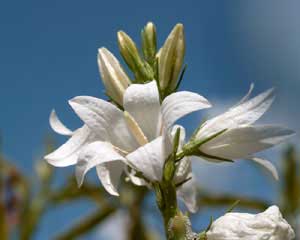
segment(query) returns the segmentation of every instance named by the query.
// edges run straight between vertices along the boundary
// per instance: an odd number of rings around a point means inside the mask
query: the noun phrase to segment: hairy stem
[[[175,184],[171,181],[162,180],[164,181],[157,183],[153,183],[156,195],[156,201],[161,214],[163,218],[164,222],[165,231],[167,240],[181,240],[188,239],[186,235],[190,232],[190,229],[187,229],[187,217],[182,214],[177,205],[176,188]]]

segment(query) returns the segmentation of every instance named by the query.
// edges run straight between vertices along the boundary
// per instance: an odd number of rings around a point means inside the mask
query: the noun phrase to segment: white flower
[[[257,214],[257,215],[245,213],[228,213],[215,221],[212,225],[210,229],[207,233],[207,239],[210,240],[291,240],[295,238],[295,234],[292,228],[282,216],[277,206],[272,206],[262,213]]]
[[[220,160],[250,159],[261,164],[273,173],[273,175],[277,180],[278,176],[276,169],[269,161],[253,156],[254,153],[264,150],[282,142],[283,141],[294,133],[293,131],[279,126],[271,125],[251,125],[255,122],[268,110],[274,99],[273,88],[249,100],[247,100],[254,86],[251,86],[250,90],[240,103],[230,109],[226,112],[205,122],[200,128],[195,137],[199,142],[204,141],[206,142],[200,145],[199,150],[199,155],[206,160],[218,162]],[[208,141],[204,140],[216,135],[217,136]]]
[[[69,101],[71,106],[77,114],[83,121],[85,125],[73,132],[69,130],[60,122],[55,114],[51,114],[50,121],[52,128],[62,134],[71,135],[71,138],[59,148],[45,157],[49,163],[55,166],[62,167],[76,164],[76,176],[80,185],[85,175],[89,169],[96,166],[98,176],[106,190],[112,194],[117,195],[117,187],[120,176],[126,164],[143,173],[146,178],[151,181],[159,181],[162,177],[162,170],[165,159],[172,149],[172,134],[168,134],[171,129],[177,129],[173,125],[177,120],[187,114],[197,110],[210,107],[209,103],[206,99],[199,95],[191,92],[180,92],[174,93],[169,96],[160,104],[160,100],[156,82],[154,81],[146,84],[133,84],[125,90],[123,104],[125,111],[123,112],[111,103],[93,97],[85,96],[76,97]],[[178,180],[181,180],[191,174],[189,160],[183,160],[176,174]],[[135,184],[143,185],[143,180],[133,176],[132,178]],[[180,128],[182,133],[181,147],[183,143],[184,129]]]

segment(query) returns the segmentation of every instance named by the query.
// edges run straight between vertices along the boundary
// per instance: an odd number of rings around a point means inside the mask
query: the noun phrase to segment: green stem
[[[175,184],[171,181],[162,180],[162,182],[154,183],[154,187],[156,195],[156,201],[159,209],[163,218],[164,222],[165,231],[167,240],[181,240],[186,239],[186,235],[188,231],[186,227],[186,216],[183,215],[179,209],[177,204],[176,189]]]
[[[178,239],[171,230],[170,227],[170,222],[176,215],[180,214],[180,210],[179,210],[177,205],[176,188],[174,184],[172,182],[168,181],[161,181],[163,182],[153,184],[155,189],[156,197],[157,204],[162,216],[164,221],[164,226],[167,240],[173,240]]]

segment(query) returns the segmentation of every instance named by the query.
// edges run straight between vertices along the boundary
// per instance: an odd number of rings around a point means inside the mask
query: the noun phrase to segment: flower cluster
[[[67,128],[59,119],[53,109],[50,118],[50,124],[54,131],[60,134],[70,136],[69,140],[56,150],[45,157],[48,162],[58,168],[76,164],[76,177],[79,185],[81,185],[87,172],[95,166],[99,178],[105,189],[112,195],[118,195],[118,184],[123,173],[127,175],[131,182],[136,185],[152,187],[164,180],[171,182],[176,186],[177,196],[181,197],[189,210],[194,213],[197,209],[196,196],[197,190],[193,176],[190,156],[196,156],[206,161],[221,162],[228,161],[232,162],[238,159],[248,159],[259,163],[271,171],[274,177],[279,178],[275,168],[269,161],[254,156],[254,154],[280,143],[293,134],[291,130],[282,127],[271,125],[252,125],[268,110],[274,99],[274,91],[271,89],[251,99],[252,85],[246,96],[237,104],[224,113],[205,122],[197,128],[191,138],[186,141],[184,127],[176,124],[177,120],[190,113],[211,107],[209,101],[199,94],[187,91],[177,91],[185,70],[183,66],[185,50],[185,42],[183,24],[177,24],[172,31],[158,52],[156,44],[156,29],[152,23],[148,23],[142,31],[142,56],[131,38],[122,31],[118,32],[118,41],[121,54],[133,75],[131,79],[111,52],[105,48],[100,48],[98,54],[98,61],[101,77],[104,84],[109,101],[87,96],[78,96],[68,101],[71,107],[83,122],[83,126],[73,131]]]

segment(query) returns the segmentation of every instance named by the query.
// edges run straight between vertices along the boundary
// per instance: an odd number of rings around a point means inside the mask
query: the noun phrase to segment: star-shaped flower
[[[109,102],[97,98],[86,96],[75,97],[69,101],[70,105],[77,114],[84,122],[84,126],[73,132],[64,126],[58,119],[54,111],[50,117],[50,123],[53,129],[59,133],[72,136],[69,140],[59,148],[45,157],[50,164],[58,167],[62,167],[76,164],[76,176],[79,184],[82,184],[85,175],[91,168],[96,167],[99,179],[108,192],[114,195],[118,195],[117,188],[121,174],[126,167],[126,165],[137,171],[141,172],[145,178],[151,182],[161,180],[164,162],[172,149],[172,144],[174,133],[179,126],[172,126],[178,119],[192,112],[202,109],[210,107],[210,103],[203,97],[195,93],[185,91],[173,93],[167,97],[160,104],[160,99],[156,81],[153,81],[146,84],[133,84],[125,90],[123,101],[124,112]],[[182,181],[189,176],[191,172],[190,163],[188,159],[182,161],[177,171],[175,181]],[[133,182],[140,185],[144,184],[144,179],[130,175]],[[183,144],[184,130],[181,126],[181,147]]]
[[[282,142],[295,133],[291,130],[284,127],[273,125],[253,125],[270,107],[274,99],[274,93],[273,89],[268,90],[249,100],[248,99],[254,86],[252,84],[250,90],[248,93],[239,103],[224,113],[205,122],[198,130],[193,139],[199,146],[195,154],[209,161],[219,162],[224,160],[249,159],[254,161],[262,165],[270,171],[277,180],[278,174],[275,167],[269,161],[254,156],[253,154],[274,146]]]

